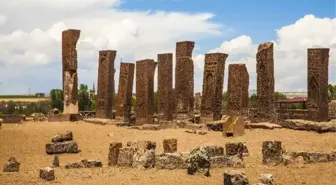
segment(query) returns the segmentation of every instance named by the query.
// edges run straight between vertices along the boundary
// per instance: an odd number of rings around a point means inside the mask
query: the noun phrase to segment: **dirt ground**
[[[178,151],[187,152],[201,145],[215,145],[224,146],[226,142],[245,141],[251,155],[245,159],[246,168],[242,169],[247,175],[251,184],[257,184],[260,173],[272,173],[277,185],[335,185],[336,163],[305,164],[298,163],[287,166],[266,166],[261,164],[261,142],[267,140],[280,140],[287,151],[297,151],[301,150],[323,152],[336,151],[336,133],[319,134],[312,132],[288,130],[289,129],[265,130],[258,129],[246,130],[245,136],[234,138],[223,138],[220,132],[210,132],[206,135],[197,135],[185,133],[184,130],[177,130],[144,131],[122,128],[111,125],[96,125],[82,122],[70,123],[46,123],[5,124],[0,130],[0,185],[19,184],[23,185],[50,184],[64,184],[71,185],[78,184],[103,185],[107,184],[122,185],[144,184],[148,185],[183,184],[202,185],[206,184],[217,185],[223,184],[223,172],[229,168],[211,169],[211,177],[205,177],[201,175],[188,176],[185,170],[158,170],[154,169],[146,170],[127,169],[107,166],[107,159],[109,143],[113,141],[120,141],[125,145],[127,141],[146,140],[155,141],[157,145],[157,154],[163,151],[162,142],[163,138],[178,138]],[[61,164],[78,161],[84,158],[91,159],[100,159],[103,163],[103,168],[87,169],[73,169],[67,170],[61,167],[55,170],[56,181],[48,182],[39,179],[39,168],[50,166],[54,156],[45,154],[45,144],[50,142],[51,137],[59,132],[63,133],[67,130],[73,131],[74,138],[78,143],[81,153],[77,154],[59,154]],[[2,165],[13,155],[21,164],[19,173],[2,173]]]
[[[0,101],[4,101],[7,102],[11,101],[16,102],[34,102],[47,101],[51,99],[49,98],[0,98]]]

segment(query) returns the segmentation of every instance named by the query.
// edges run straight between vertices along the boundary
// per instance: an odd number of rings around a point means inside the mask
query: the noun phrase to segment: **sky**
[[[148,58],[156,60],[159,53],[175,53],[176,42],[187,40],[195,41],[195,47],[193,51],[195,92],[202,92],[204,60],[205,53],[222,52],[229,55],[226,61],[224,87],[224,92],[227,88],[228,64],[241,63],[246,64],[250,77],[250,89],[256,89],[256,55],[258,45],[264,42],[274,41],[275,90],[282,92],[307,90],[307,48],[321,47],[330,48],[329,57],[329,83],[336,84],[336,23],[335,12],[336,6],[334,0],[272,0],[206,0],[94,0],[12,0],[10,1],[0,1],[0,94],[23,94],[39,92],[47,93],[54,88],[62,88],[62,79],[61,34],[64,29],[81,29],[81,35],[77,44],[78,60],[78,75],[79,83],[89,84],[90,89],[97,80],[98,64],[98,51],[108,49],[117,50],[115,81],[118,89],[120,59],[124,62],[132,62]],[[157,70],[155,76],[155,91],[157,87]]]

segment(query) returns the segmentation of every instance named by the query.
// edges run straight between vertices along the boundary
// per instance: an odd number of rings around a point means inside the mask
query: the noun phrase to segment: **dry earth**
[[[51,99],[49,98],[0,98],[0,102],[3,101],[7,102],[11,101],[16,102],[34,102],[47,101]]]
[[[210,132],[206,135],[196,135],[186,133],[182,130],[176,130],[144,131],[121,128],[111,125],[97,125],[83,122],[71,123],[46,123],[25,123],[20,125],[10,124],[4,124],[0,130],[0,161],[1,169],[9,156],[15,156],[21,164],[19,173],[6,173],[0,172],[0,185],[18,184],[25,185],[48,184],[94,184],[98,185],[117,184],[124,185],[143,184],[162,185],[166,184],[201,185],[207,184],[216,185],[223,184],[223,172],[228,169],[211,169],[211,177],[205,177],[201,175],[188,176],[185,170],[176,170],[172,171],[151,169],[147,170],[126,169],[106,166],[109,143],[113,141],[121,141],[125,145],[127,141],[144,140],[149,140],[157,142],[157,152],[163,152],[162,139],[174,137],[178,139],[178,151],[187,152],[201,145],[217,145],[224,146],[226,142],[237,141],[246,142],[251,155],[245,159],[246,166],[244,170],[248,177],[251,185],[257,183],[259,175],[263,173],[273,173],[277,185],[335,185],[336,163],[305,164],[298,163],[287,166],[266,166],[261,164],[261,142],[267,140],[281,140],[287,151],[297,151],[301,150],[323,152],[336,151],[336,137],[335,133],[320,134],[313,132],[290,130],[286,129],[264,130],[260,129],[246,130],[246,134],[242,137],[234,138],[223,138],[220,132]],[[73,131],[75,140],[77,141],[82,152],[78,154],[63,154],[59,156],[61,164],[78,161],[84,158],[102,160],[104,168],[88,169],[74,169],[68,170],[61,168],[55,169],[56,180],[52,182],[46,182],[38,178],[40,168],[50,166],[54,156],[45,154],[45,144],[50,141],[51,137],[59,132],[63,133],[67,130]]]

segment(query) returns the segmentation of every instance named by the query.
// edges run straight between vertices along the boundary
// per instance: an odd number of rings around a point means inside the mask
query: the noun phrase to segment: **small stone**
[[[200,135],[206,135],[208,133],[205,131],[198,131],[197,134]]]
[[[52,163],[52,167],[59,167],[60,166],[59,157],[58,156],[54,156],[53,162]]]
[[[173,153],[177,152],[177,140],[176,138],[172,138],[170,139],[164,139],[163,141],[163,145],[164,153]]]
[[[260,182],[266,185],[274,185],[274,181],[273,176],[272,174],[262,174],[260,178],[259,177]]]
[[[4,165],[3,172],[19,172],[20,164],[14,157],[10,157],[8,161],[8,163],[7,161]]]
[[[67,169],[78,168],[83,168],[84,166],[82,163],[78,162],[71,162],[73,163],[69,163],[65,165],[66,170]]]
[[[101,161],[97,161],[84,159],[82,160],[81,161],[85,168],[100,167],[102,167],[102,163]]]
[[[45,167],[47,168],[40,169],[40,175],[39,173],[40,178],[45,180],[47,181],[51,181],[55,180],[55,178],[54,169],[53,169],[49,167]]]
[[[196,134],[198,132],[195,130],[186,130],[185,132],[187,133]]]
[[[230,171],[225,172],[224,175],[224,185],[249,185],[249,182],[244,172],[230,170]]]

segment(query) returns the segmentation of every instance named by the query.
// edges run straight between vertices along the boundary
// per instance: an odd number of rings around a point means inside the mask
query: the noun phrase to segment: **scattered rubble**
[[[145,124],[141,126],[140,129],[141,130],[160,130],[160,125],[156,124]]]
[[[47,181],[51,181],[55,180],[55,176],[54,169],[53,169],[49,167],[45,167],[47,168],[40,169],[40,173],[39,174],[40,178],[45,180]]]
[[[8,161],[4,164],[3,172],[19,172],[20,164],[15,158],[16,157],[10,157]]]

